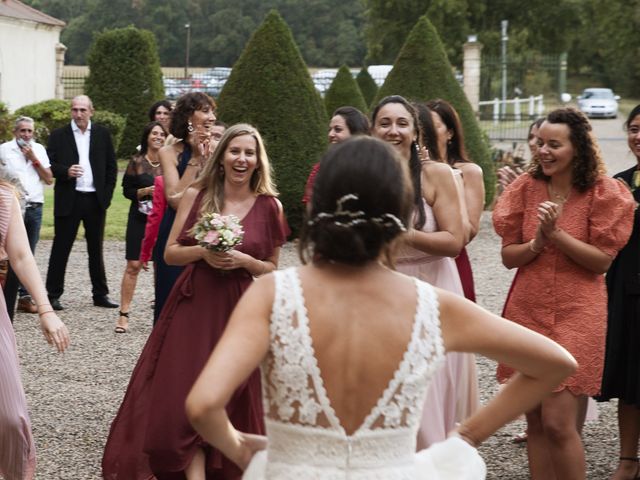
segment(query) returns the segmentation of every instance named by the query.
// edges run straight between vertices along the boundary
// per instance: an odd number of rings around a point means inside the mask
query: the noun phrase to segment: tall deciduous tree
[[[147,113],[149,106],[155,101],[164,97],[164,90],[162,82],[162,75],[153,33],[131,27],[109,30],[97,35],[88,55],[90,73],[86,80],[85,91],[92,99],[96,108],[108,110],[125,116],[127,121],[126,128],[118,153],[119,157],[126,158],[135,152],[144,125],[148,122]]]
[[[277,12],[271,11],[246,45],[219,97],[219,117],[229,124],[247,122],[258,128],[264,138],[284,207],[294,233],[301,225],[303,210],[301,200],[306,179],[311,167],[320,157],[326,146],[325,134],[327,118],[324,106],[314,87],[306,66],[294,41],[288,26]]]
[[[422,16],[418,21],[410,33],[392,69],[378,93],[376,101],[386,96],[394,94],[402,95],[413,101],[426,101],[432,99],[441,98],[451,103],[458,112],[464,130],[465,146],[471,158],[483,169],[486,192],[486,203],[492,200],[495,189],[495,173],[489,150],[473,111],[460,85],[455,78],[449,61],[437,32],[426,16]]]
[[[324,100],[328,116],[331,116],[334,111],[339,107],[344,106],[351,106],[356,108],[363,112],[367,112],[367,106],[359,87],[347,66],[343,64],[338,71],[332,83],[326,93]]]

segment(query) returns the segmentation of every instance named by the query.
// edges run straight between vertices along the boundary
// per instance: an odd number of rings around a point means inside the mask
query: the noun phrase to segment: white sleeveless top
[[[331,405],[324,386],[313,347],[301,283],[295,268],[275,272],[275,295],[270,327],[270,349],[262,365],[263,400],[268,441],[268,449],[255,455],[243,478],[288,480],[381,479],[484,479],[484,464],[474,448],[458,438],[452,438],[416,455],[416,437],[428,384],[434,372],[444,359],[444,349],[440,328],[437,296],[431,286],[416,279],[417,303],[412,335],[402,360],[386,389],[360,427],[351,435],[347,435]],[[476,470],[476,475],[467,477],[471,470]],[[445,470],[453,468],[450,476]]]

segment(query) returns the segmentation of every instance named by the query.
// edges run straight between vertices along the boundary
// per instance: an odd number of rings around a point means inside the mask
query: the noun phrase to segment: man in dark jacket
[[[81,221],[85,230],[94,305],[111,309],[119,306],[109,298],[103,256],[103,242],[106,211],[110,204],[117,177],[117,165],[110,133],[106,128],[92,123],[93,106],[89,96],[81,95],[72,100],[71,111],[72,121],[64,127],[53,131],[49,138],[47,151],[51,164],[51,169],[56,180],[54,191],[54,237],[47,274],[46,287],[52,306],[56,311],[64,309],[59,300],[63,292],[67,262]]]

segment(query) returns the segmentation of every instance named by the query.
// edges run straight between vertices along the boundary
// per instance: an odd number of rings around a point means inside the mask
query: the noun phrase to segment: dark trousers
[[[41,203],[27,203],[24,217],[24,223],[30,247],[32,253],[35,253],[35,249],[39,238],[42,220],[42,213],[43,207]],[[5,299],[8,313],[12,322],[15,311],[16,297],[18,293],[20,298],[28,294],[25,288],[20,284],[14,271],[9,266],[4,291]]]
[[[58,298],[63,294],[66,269],[69,257],[81,221],[85,231],[89,261],[89,271],[92,284],[92,295],[97,296],[103,296],[109,293],[106,278],[103,256],[103,243],[106,212],[99,205],[95,193],[76,192],[76,196],[71,214],[67,216],[55,216],[54,221],[54,238],[49,263],[46,282],[46,288],[50,298]]]

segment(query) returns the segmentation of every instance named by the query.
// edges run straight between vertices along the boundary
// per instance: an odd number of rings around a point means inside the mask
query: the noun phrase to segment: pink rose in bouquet
[[[191,231],[198,244],[212,250],[219,252],[225,252],[230,250],[241,243],[244,235],[243,229],[237,217],[233,215],[221,215],[218,213],[204,213],[199,220],[194,226]]]

